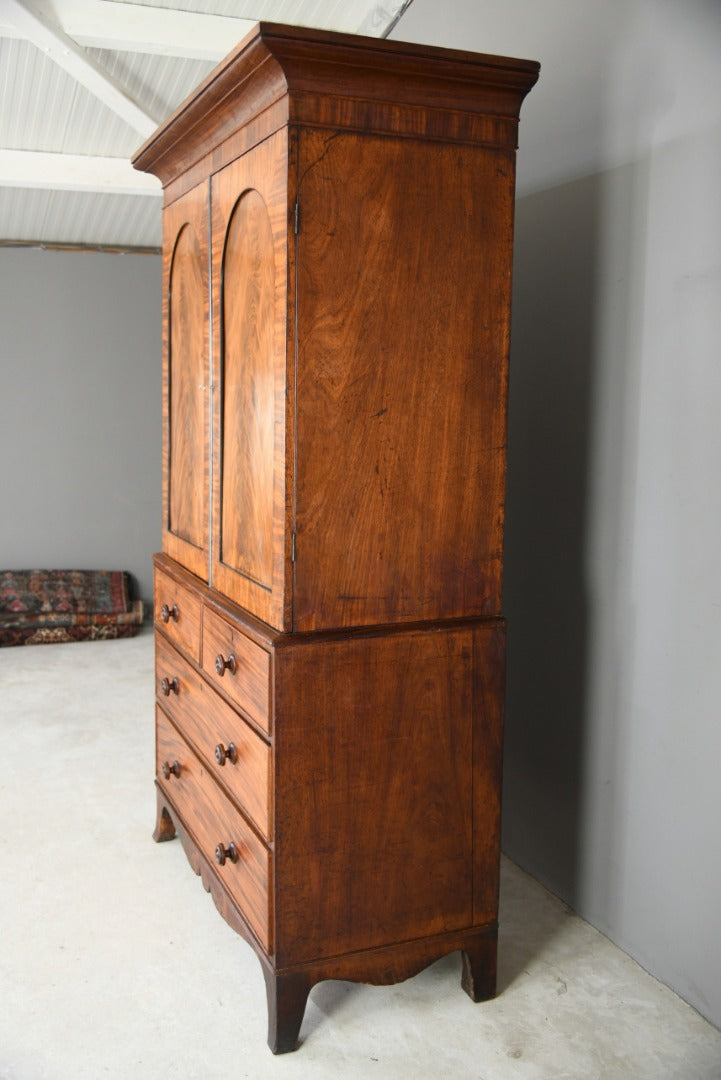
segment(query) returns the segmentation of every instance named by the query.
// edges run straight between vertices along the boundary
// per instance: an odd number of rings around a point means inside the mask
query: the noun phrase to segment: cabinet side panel
[[[201,185],[164,211],[164,432],[163,465],[164,491],[163,550],[206,581],[208,576],[209,465],[208,248],[208,219],[207,186]]]
[[[474,923],[481,924],[496,921],[498,914],[501,828],[501,805],[506,634],[504,620],[499,620],[492,626],[480,627],[474,631],[474,720],[473,743],[474,778],[473,821],[474,845],[473,869]]]
[[[500,610],[505,473],[507,363],[512,246],[514,155],[505,151],[355,135],[308,132],[302,133],[299,172],[297,463],[297,556],[294,598],[294,630],[498,614]]]
[[[472,633],[438,631],[294,645],[275,651],[276,697],[275,709],[277,964],[292,963],[419,938],[472,925]]]

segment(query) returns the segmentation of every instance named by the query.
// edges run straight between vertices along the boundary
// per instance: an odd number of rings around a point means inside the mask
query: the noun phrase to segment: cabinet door
[[[288,214],[286,137],[282,132],[262,143],[211,178],[213,270],[213,353],[214,361],[212,585],[268,624],[281,629],[288,629],[290,590],[290,539],[286,501],[286,358]]]
[[[208,580],[209,472],[208,239],[208,206],[207,185],[200,185],[164,210],[163,305],[164,349],[163,382],[163,550],[202,579]]]

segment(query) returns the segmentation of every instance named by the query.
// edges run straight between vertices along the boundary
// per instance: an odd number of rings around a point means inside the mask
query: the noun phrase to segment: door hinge
[[[291,561],[293,564],[296,560],[296,534],[297,533],[293,532],[291,538]]]
[[[297,199],[294,206],[294,234],[298,236],[300,229],[300,209],[299,202]]]

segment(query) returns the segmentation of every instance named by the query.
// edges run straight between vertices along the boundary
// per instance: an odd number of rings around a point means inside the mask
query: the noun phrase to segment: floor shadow
[[[593,376],[600,198],[598,177],[590,177],[520,200],[517,206],[509,422],[505,581],[505,609],[509,622],[509,642],[504,776],[503,851],[574,905],[578,884],[579,825],[582,802],[588,618],[584,564],[587,522],[590,417]]]
[[[533,878],[505,858],[501,868],[501,887],[497,983],[497,995],[504,994],[521,976],[529,974],[529,968],[541,955],[550,942],[563,932],[572,909],[544,888]]]

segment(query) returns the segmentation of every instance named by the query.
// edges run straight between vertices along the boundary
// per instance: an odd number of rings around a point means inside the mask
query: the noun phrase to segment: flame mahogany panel
[[[273,550],[274,327],[275,273],[273,232],[266,204],[258,191],[253,189],[243,192],[234,209],[227,230],[222,269],[221,337],[222,345],[221,464],[221,561],[267,589],[273,588]]]
[[[164,306],[163,451],[163,550],[204,580],[208,578],[209,482],[209,460],[208,253],[208,206],[207,183],[191,191],[165,212],[164,219],[163,299]]]
[[[214,404],[213,463],[213,586],[273,627],[290,628],[291,575],[288,518],[291,491],[286,482],[286,391],[288,214],[287,139],[275,135],[211,178],[214,303],[213,308]]]

